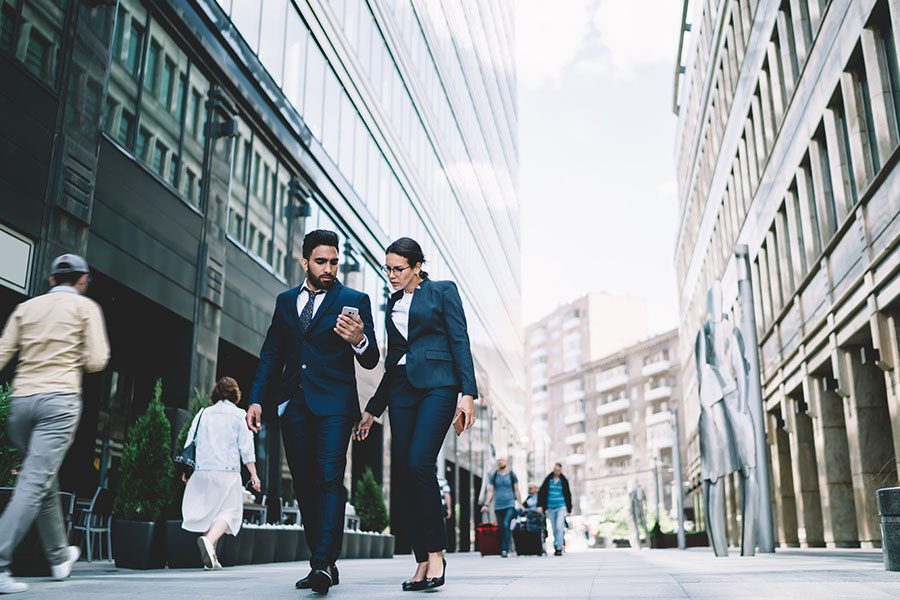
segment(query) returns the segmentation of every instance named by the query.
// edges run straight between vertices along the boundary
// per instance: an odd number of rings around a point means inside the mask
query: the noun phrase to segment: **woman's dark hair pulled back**
[[[414,267],[418,263],[424,264],[426,261],[422,250],[420,244],[411,238],[407,237],[401,237],[390,244],[386,250],[386,254],[395,254],[406,259],[410,267]],[[428,277],[428,273],[423,270],[420,273],[423,279]]]

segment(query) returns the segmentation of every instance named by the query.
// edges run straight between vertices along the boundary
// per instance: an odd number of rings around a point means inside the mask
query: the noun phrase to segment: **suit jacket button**
[[[306,366],[308,365],[305,364],[301,365],[302,370],[303,369],[305,369],[308,367]]]

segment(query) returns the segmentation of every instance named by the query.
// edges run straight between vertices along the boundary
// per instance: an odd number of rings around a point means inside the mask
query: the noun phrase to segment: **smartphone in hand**
[[[344,306],[342,309],[341,314],[348,317],[352,318],[356,318],[359,314],[359,309],[355,307],[349,306]]]

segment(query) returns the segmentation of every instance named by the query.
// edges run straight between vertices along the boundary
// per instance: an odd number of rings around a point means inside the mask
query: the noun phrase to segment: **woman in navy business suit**
[[[384,269],[395,292],[389,300],[386,313],[388,348],[384,376],[356,428],[356,440],[365,439],[376,416],[380,416],[387,406],[390,410],[392,463],[395,467],[392,484],[404,506],[400,513],[405,515],[417,563],[413,578],[403,583],[402,590],[409,591],[430,589],[444,585],[446,563],[443,558],[447,540],[441,496],[437,481],[436,458],[451,423],[459,418],[465,430],[474,424],[474,403],[477,393],[473,364],[464,312],[456,285],[450,281],[432,281],[422,269],[425,259],[419,243],[404,236],[387,247]]]

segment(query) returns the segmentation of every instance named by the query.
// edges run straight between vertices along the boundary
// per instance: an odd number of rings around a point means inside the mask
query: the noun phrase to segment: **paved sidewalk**
[[[638,598],[767,599],[804,600],[850,599],[870,600],[900,598],[900,573],[884,572],[879,551],[787,550],[746,559],[735,557],[716,560],[706,548],[681,552],[674,550],[599,550],[568,554],[563,557],[483,557],[473,554],[449,554],[446,586],[434,592],[443,600],[481,598],[526,599],[591,598],[627,599]],[[118,599],[192,599],[249,598],[271,600],[319,597],[308,591],[294,590],[294,581],[306,573],[306,565],[298,563],[235,567],[217,572],[194,570],[127,571],[117,570],[108,563],[78,564],[72,578],[62,583],[28,578],[32,590],[15,598]],[[389,560],[347,560],[340,563],[342,581],[327,597],[365,600],[416,596],[400,591],[400,582],[412,574],[412,558],[405,556]]]

